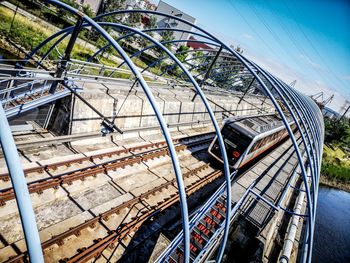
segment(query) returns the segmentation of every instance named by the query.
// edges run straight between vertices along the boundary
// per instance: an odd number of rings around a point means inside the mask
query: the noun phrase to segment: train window
[[[242,128],[234,126],[235,125],[226,124],[223,128],[221,132],[224,140],[225,147],[227,152],[228,160],[230,164],[231,165],[235,165],[234,164],[237,160],[244,152],[250,144],[252,139],[247,136],[240,131]],[[221,153],[219,147],[216,145],[219,143],[215,142],[216,146],[213,146],[212,149],[213,154],[214,154],[221,158]]]
[[[277,137],[281,138],[283,136],[284,130],[281,130],[278,134],[279,136]]]
[[[261,140],[257,140],[251,148],[249,152],[250,153],[256,151],[259,147],[260,149],[260,147],[262,140],[260,139]]]
[[[248,154],[254,151],[254,150],[256,146],[257,142],[255,142],[251,147],[248,153]]]
[[[277,133],[274,133],[272,136],[272,140],[276,140],[277,138]]]
[[[275,140],[279,138],[278,133],[275,133],[274,136]]]
[[[263,146],[264,146],[270,142],[270,136],[268,136],[264,139],[264,143]]]
[[[273,141],[274,139],[274,134],[271,134],[269,137],[269,142]]]

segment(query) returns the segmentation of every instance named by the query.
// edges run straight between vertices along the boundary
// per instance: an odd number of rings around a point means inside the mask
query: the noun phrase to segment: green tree
[[[85,14],[90,17],[93,17],[94,15],[90,6],[91,5],[82,5],[82,9]]]
[[[147,24],[147,28],[156,28],[157,24],[157,19],[156,17],[152,15],[151,17],[150,15],[148,26]]]
[[[125,9],[125,1],[127,0],[102,0],[101,4],[98,11],[98,14],[101,14],[117,10],[120,10]]]
[[[190,50],[188,49],[190,48],[186,45],[181,45],[176,51],[176,53],[180,53],[182,54],[176,54],[176,56],[182,63],[185,60],[188,55],[188,53],[186,51]],[[185,53],[182,53],[183,51]]]
[[[78,8],[78,3],[77,5],[76,1],[72,0],[62,0],[60,1],[75,8]],[[58,8],[58,12],[59,16],[63,17],[67,17],[66,18],[70,15],[70,13],[66,11],[62,8]]]
[[[146,29],[152,29],[157,27],[157,20],[155,16],[150,16],[149,20],[147,24],[145,26]],[[151,36],[152,38],[153,36],[153,32],[147,32],[147,34]]]
[[[173,31],[167,30],[163,32],[162,35],[162,42],[165,42],[174,40],[174,38]],[[166,43],[165,45],[169,50],[171,46],[171,43]]]
[[[141,13],[137,12],[134,12],[130,13],[128,17],[127,22],[129,25],[133,26],[137,25],[141,23],[141,17],[142,19]]]
[[[341,120],[337,119],[333,119],[326,117],[324,118],[325,128],[325,142],[327,143],[331,143],[338,144],[341,146],[349,146],[350,144],[350,128],[349,121],[346,119]]]

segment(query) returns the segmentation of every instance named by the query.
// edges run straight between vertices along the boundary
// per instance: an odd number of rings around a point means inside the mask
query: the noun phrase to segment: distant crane
[[[346,100],[344,104],[341,108],[340,111],[343,111],[344,109],[344,112],[341,117],[340,120],[344,118],[349,110],[350,108],[350,101],[348,100]]]
[[[292,81],[289,85],[294,88],[297,82],[297,80],[293,80],[295,81]]]
[[[333,94],[329,97],[325,99],[324,97],[324,93],[322,91],[320,92],[310,96],[317,104],[321,109],[322,109],[332,101],[334,97],[334,94]],[[321,98],[320,100],[318,99]]]

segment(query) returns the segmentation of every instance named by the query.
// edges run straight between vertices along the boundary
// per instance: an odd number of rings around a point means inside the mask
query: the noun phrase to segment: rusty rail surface
[[[39,180],[35,182],[28,183],[28,188],[30,193],[42,194],[44,190],[52,188],[57,189],[63,184],[71,185],[75,181],[84,179],[91,176],[96,177],[98,174],[103,173],[120,168],[124,168],[129,165],[139,164],[143,161],[148,161],[160,157],[170,155],[166,146],[160,149],[155,147],[165,146],[165,142],[157,142],[159,143],[154,143],[106,153],[94,155],[89,157],[85,157],[77,159],[41,166],[41,172],[45,169],[52,169],[55,167],[66,165],[66,166],[70,165],[74,162],[80,162],[88,160],[93,161],[94,158],[101,158],[118,154],[121,154],[121,151],[128,152],[151,148],[155,148],[155,149],[119,159],[111,160],[101,164],[95,164],[91,166],[82,168],[78,170],[51,177],[51,178]],[[201,136],[190,136],[197,139],[195,141],[179,145],[176,146],[176,151],[182,151],[188,148],[195,147],[199,145],[208,143],[211,139],[208,139],[207,136],[199,135]],[[0,206],[6,205],[6,202],[15,198],[13,187],[0,192]],[[28,169],[31,172],[37,167]],[[206,138],[201,141],[200,137]],[[179,143],[179,139],[175,141]]]
[[[107,247],[112,246],[116,241],[121,240],[127,235],[140,227],[142,223],[157,212],[163,211],[170,206],[176,203],[179,199],[178,195],[175,193],[162,200],[156,205],[149,208],[148,211],[143,211],[140,216],[133,217],[130,222],[124,223],[116,230],[111,232],[104,238],[97,240],[91,247],[78,249],[79,253],[71,259],[64,259],[63,262],[84,262],[88,259],[99,256],[101,251]],[[62,246],[64,244],[64,240],[70,236],[74,235],[77,237],[81,235],[81,231],[88,228],[95,228],[97,223],[109,220],[111,215],[115,214],[119,215],[122,209],[129,209],[134,205],[146,199],[151,195],[155,196],[157,192],[160,192],[172,186],[176,188],[176,183],[174,178],[173,180],[164,183],[113,208],[107,211],[102,213],[95,217],[84,222],[42,243],[42,248],[44,250],[54,245]],[[222,171],[215,171],[202,178],[200,178],[186,188],[187,195],[190,195],[209,183],[213,181],[222,175]],[[196,175],[209,167],[209,164],[205,164],[183,174],[183,177],[189,178],[191,176]],[[25,252],[9,259],[6,263],[15,262],[25,262],[27,255],[28,254]],[[106,246],[103,245],[107,242]]]
[[[151,143],[133,147],[122,149],[117,150],[104,153],[96,154],[90,156],[86,156],[70,160],[62,161],[49,164],[45,165],[41,165],[34,167],[24,169],[24,173],[26,176],[31,173],[42,173],[46,171],[55,170],[59,167],[64,166],[69,167],[73,164],[80,163],[88,161],[93,162],[97,159],[102,159],[107,157],[110,158],[113,156],[118,156],[122,154],[132,154],[137,151],[144,150],[150,148],[155,148],[166,147],[166,141],[160,141],[162,142]],[[179,143],[183,142],[184,143],[189,140],[193,138],[207,137],[214,133],[210,132],[203,134],[185,137],[173,140],[174,143]],[[10,178],[8,173],[0,173],[0,180],[9,181]]]

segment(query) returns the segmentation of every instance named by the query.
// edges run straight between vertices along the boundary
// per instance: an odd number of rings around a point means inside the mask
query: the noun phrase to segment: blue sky
[[[240,45],[243,49],[246,56],[252,59],[288,83],[297,80],[296,88],[307,94],[313,94],[323,90],[326,95],[335,94],[335,98],[330,107],[338,111],[347,98],[350,101],[350,0],[297,0],[293,1],[285,0],[171,0],[164,0],[168,3],[196,18],[198,25],[208,30],[229,44]]]

